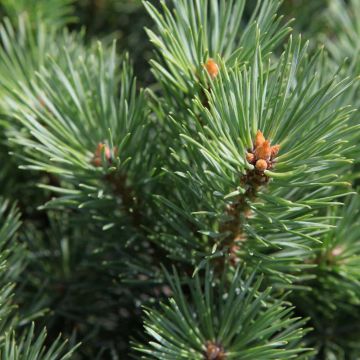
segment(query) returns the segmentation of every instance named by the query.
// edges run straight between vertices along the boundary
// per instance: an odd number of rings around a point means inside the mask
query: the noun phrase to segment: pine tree
[[[359,143],[358,99],[360,2],[336,0],[303,2],[224,0],[197,0],[141,1],[4,0],[1,4],[0,43],[1,185],[3,190],[0,202],[0,358],[5,360],[126,359],[256,360],[279,359],[360,359],[360,254]],[[319,22],[310,21],[315,8],[319,13]],[[117,28],[129,33],[127,38],[116,33]],[[118,25],[117,16],[125,21]]]

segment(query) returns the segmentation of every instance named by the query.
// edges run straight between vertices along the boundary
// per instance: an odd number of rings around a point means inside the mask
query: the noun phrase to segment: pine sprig
[[[207,83],[206,72],[206,64],[209,59],[220,57],[228,66],[232,66],[235,62],[245,62],[250,61],[254,53],[254,42],[257,37],[265,53],[274,50],[290,31],[289,24],[282,24],[282,18],[276,15],[280,2],[271,0],[259,1],[250,19],[244,24],[244,11],[246,0],[222,2],[201,0],[192,2],[183,0],[171,2],[172,9],[163,1],[161,2],[162,12],[158,11],[154,5],[147,1],[143,3],[156,25],[157,32],[147,29],[150,40],[154,45],[160,55],[159,59],[151,61],[153,73],[162,86],[169,103],[174,103],[173,98],[179,103],[192,106],[184,96],[190,98],[201,90],[200,83]]]
[[[60,329],[75,342],[82,337],[87,341],[76,358],[127,357],[128,340],[141,324],[140,309],[145,304],[143,343],[132,343],[136,358],[212,360],[244,359],[359,359],[360,290],[359,199],[349,181],[358,177],[351,164],[359,160],[359,134],[358,113],[352,105],[358,105],[358,72],[359,0],[329,0],[328,31],[325,38],[330,54],[290,35],[289,23],[277,14],[282,2],[271,0],[252,2],[244,0],[144,1],[144,6],[155,26],[146,30],[156,54],[150,63],[156,82],[146,91],[139,89],[128,57],[119,55],[118,47],[88,41],[91,32],[72,33],[65,27],[72,19],[74,0],[4,0],[0,7],[9,16],[0,23],[0,119],[4,133],[1,140],[2,162],[15,155],[14,161],[1,168],[0,177],[16,193],[16,181],[26,187],[11,168],[22,162],[21,168],[48,201],[34,217],[26,212],[37,201],[22,200],[24,226],[20,228],[20,213],[0,198],[0,357],[9,360],[70,360],[73,354],[59,338],[52,343]],[[39,327],[45,324],[50,336],[28,324],[36,318]],[[161,272],[159,264],[174,265],[174,273]],[[105,2],[95,2],[93,9],[106,11]],[[318,7],[324,0],[315,0],[310,6]],[[304,11],[303,26],[311,18]],[[47,307],[52,311],[40,319]],[[108,11],[119,5],[112,1]],[[302,327],[309,323],[314,332]]]
[[[174,182],[176,189],[169,198],[159,197],[160,204],[171,210],[163,218],[178,235],[173,238],[165,234],[159,241],[176,257],[188,260],[205,253],[210,258],[229,254],[235,258],[244,259],[251,264],[262,259],[263,271],[282,276],[282,270],[308,267],[302,263],[318,240],[318,236],[331,228],[327,217],[318,211],[329,205],[336,205],[340,196],[351,192],[349,185],[341,176],[350,169],[351,161],[346,155],[349,150],[347,143],[358,129],[358,125],[350,126],[348,121],[354,110],[350,107],[336,108],[334,101],[348,91],[352,83],[351,79],[338,79],[336,74],[328,81],[316,73],[325,56],[321,50],[311,58],[300,40],[290,40],[286,50],[274,65],[265,60],[259,47],[251,66],[241,66],[228,69],[224,63],[207,92],[208,102],[205,106],[198,96],[194,102],[196,111],[191,112],[193,123],[174,114],[171,124],[180,135],[184,151],[180,151],[175,147],[171,150],[174,163],[167,171]],[[258,168],[258,162],[264,163],[264,168]],[[192,243],[190,255],[187,250]],[[336,174],[340,166],[342,173]]]
[[[289,359],[295,357],[301,358],[306,350],[300,343],[302,336],[308,331],[301,328],[305,321],[292,317],[292,309],[288,304],[270,299],[270,288],[260,293],[261,277],[254,281],[254,274],[245,280],[243,276],[244,269],[237,269],[232,278],[228,279],[225,274],[219,283],[212,270],[207,268],[202,280],[197,273],[194,279],[186,279],[186,292],[176,271],[173,276],[166,274],[173,293],[168,303],[162,303],[159,309],[146,309],[144,327],[151,340],[144,346],[136,344],[135,349],[144,354],[143,359],[196,359],[200,360],[207,359],[221,360],[226,359]]]
[[[0,92],[2,95],[0,101],[1,108],[4,116],[11,118],[11,112],[7,111],[6,101],[2,101],[5,93],[8,97],[10,94],[6,92],[6,88],[16,89],[20,92],[24,83],[31,88],[31,82],[36,79],[36,73],[43,67],[47,67],[53,59],[58,63],[65,64],[67,60],[62,49],[66,48],[69,54],[75,58],[83,54],[85,50],[84,45],[84,32],[71,33],[67,30],[60,31],[42,22],[34,29],[27,18],[20,16],[14,19],[3,18],[0,27],[0,41],[2,48],[0,55],[0,81],[1,85]]]
[[[224,66],[218,79],[214,80],[209,93],[209,108],[202,105],[200,99],[195,100],[205,127],[203,131],[198,127],[200,141],[191,140],[186,132],[181,136],[186,144],[194,144],[199,150],[217,179],[216,175],[224,177],[230,183],[234,181],[228,174],[237,174],[253,169],[246,157],[246,153],[253,149],[257,130],[260,129],[271,142],[280,145],[280,151],[277,157],[275,171],[264,170],[264,174],[279,180],[282,185],[294,186],[304,186],[308,181],[302,181],[299,172],[307,174],[310,170],[319,167],[319,175],[336,164],[347,160],[341,156],[345,148],[344,141],[349,133],[356,128],[348,128],[346,121],[354,109],[348,108],[334,109],[331,102],[348,90],[352,83],[350,79],[338,80],[335,73],[332,80],[323,85],[315,72],[318,55],[309,61],[306,55],[306,46],[302,47],[300,41],[291,42],[274,69],[263,62],[259,53],[254,59],[252,68],[229,70]],[[305,137],[303,131],[307,127],[313,131]],[[324,185],[331,185],[332,181],[324,181]],[[330,146],[335,150],[329,154]],[[184,124],[181,129],[187,130]]]
[[[44,171],[55,175],[64,181],[59,187],[43,185],[41,186],[63,196],[52,201],[51,206],[68,205],[72,206],[110,209],[111,204],[122,203],[124,208],[136,215],[134,194],[128,189],[145,186],[148,181],[155,155],[149,148],[149,126],[143,91],[138,94],[130,65],[126,59],[121,64],[115,50],[115,44],[109,52],[99,44],[97,50],[81,58],[73,57],[64,50],[66,61],[63,65],[53,61],[44,71],[39,73],[36,81],[18,91],[7,88],[10,95],[7,102],[13,114],[31,134],[16,130],[13,134],[14,142],[25,150],[25,155],[20,155],[32,165],[23,166],[26,169]]]

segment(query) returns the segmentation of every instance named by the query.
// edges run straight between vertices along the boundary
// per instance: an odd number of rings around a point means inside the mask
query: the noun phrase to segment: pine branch
[[[64,52],[66,59],[66,63],[51,63],[28,88],[24,86],[18,91],[8,88],[7,104],[12,109],[12,113],[31,134],[15,130],[13,134],[15,143],[26,150],[23,159],[32,164],[23,168],[54,174],[63,181],[59,187],[40,185],[46,189],[63,195],[49,203],[50,207],[68,205],[84,208],[88,207],[106,210],[109,221],[104,226],[109,226],[118,216],[109,212],[109,207],[125,206],[141,201],[141,196],[135,194],[132,198],[128,198],[129,188],[143,188],[149,181],[149,175],[153,170],[156,155],[151,149],[149,138],[150,131],[143,92],[137,94],[135,81],[127,60],[122,61],[120,78],[116,73],[119,62],[114,46],[109,51],[99,46],[95,52],[90,51],[87,56],[78,58],[76,54]],[[125,211],[136,213],[136,209],[130,208]]]
[[[60,32],[55,28],[40,22],[34,30],[29,20],[23,17],[19,17],[11,20],[4,18],[0,26],[0,39],[2,50],[0,53],[0,74],[1,92],[2,96],[0,100],[1,110],[6,119],[12,119],[12,114],[3,98],[5,95],[9,97],[11,94],[5,90],[10,87],[12,90],[21,91],[23,83],[31,89],[31,85],[36,79],[36,74],[41,68],[45,68],[54,60],[65,65],[68,60],[64,57],[63,48],[67,49],[68,53],[75,58],[84,53],[84,33],[70,33],[66,29]],[[7,126],[9,124],[2,119]]]
[[[181,1],[171,1],[171,10],[164,1],[161,1],[162,11],[158,11],[150,2],[144,2],[145,7],[157,26],[157,33],[147,29],[150,40],[160,54],[160,59],[151,61],[153,73],[162,86],[168,103],[174,106],[179,105],[184,107],[191,106],[191,98],[201,91],[201,84],[207,84],[206,69],[210,68],[211,63],[207,62],[220,57],[229,67],[238,62],[243,63],[251,60],[255,50],[254,41],[257,37],[265,52],[273,51],[288,34],[290,30],[287,24],[283,25],[281,17],[275,15],[279,5],[278,1],[259,1],[255,10],[245,27],[242,23],[245,4],[245,0],[222,2],[203,0],[193,2]],[[215,70],[217,65],[213,64]]]
[[[74,342],[83,337],[86,345],[76,353],[79,358],[125,357],[128,341],[140,325],[140,307],[145,306],[144,342],[132,344],[138,358],[221,360],[233,359],[355,359],[360,356],[359,299],[359,197],[353,190],[359,177],[352,164],[359,160],[359,135],[358,113],[352,105],[358,105],[358,66],[359,0],[330,0],[328,20],[330,57],[323,48],[317,50],[290,34],[289,24],[276,14],[281,4],[275,0],[257,1],[257,5],[243,0],[211,0],[143,2],[156,28],[146,30],[157,54],[150,64],[156,81],[147,91],[139,89],[127,56],[119,56],[117,47],[85,40],[85,33],[71,33],[64,27],[71,19],[73,0],[5,0],[3,6],[9,17],[0,24],[0,98],[1,126],[5,131],[0,141],[10,137],[12,142],[0,148],[9,149],[24,170],[42,190],[37,192],[53,198],[42,207],[42,221],[24,216],[24,226],[19,230],[19,213],[0,198],[0,357],[9,360],[66,360],[73,354],[57,336],[60,330]],[[160,272],[160,264],[173,265],[185,276]],[[28,324],[34,319],[49,330],[38,333]],[[0,180],[13,177],[8,165],[1,169]],[[22,181],[15,177],[6,182],[11,185]],[[315,331],[302,328],[308,321]],[[302,26],[309,20],[308,14],[302,20]],[[316,6],[323,0],[314,0],[311,5]],[[97,2],[93,8],[106,5]]]
[[[261,277],[254,281],[254,274],[247,279],[243,277],[244,269],[237,269],[230,279],[225,273],[219,282],[212,269],[207,268],[202,279],[197,275],[192,279],[186,279],[186,290],[182,285],[176,271],[173,276],[166,274],[173,293],[168,303],[162,303],[159,309],[146,309],[144,327],[147,334],[150,339],[146,345],[134,345],[137,351],[144,354],[143,359],[196,359],[200,360],[207,359],[219,360],[232,359],[287,359],[295,357],[303,358],[308,349],[302,347],[300,343],[302,337],[307,331],[300,327],[306,322],[293,317],[289,305],[279,301],[273,301],[270,297],[270,288],[260,293]]]
[[[351,139],[357,131],[359,125],[347,126],[353,109],[347,107],[337,108],[336,100],[349,90],[352,83],[350,79],[338,80],[335,73],[330,81],[316,75],[316,69],[324,62],[322,50],[310,58],[300,40],[290,42],[279,60],[273,64],[268,62],[259,48],[250,66],[228,68],[223,64],[207,92],[209,101],[206,107],[199,96],[195,101],[195,109],[203,120],[204,125],[197,124],[196,133],[186,119],[173,117],[172,125],[180,135],[185,151],[171,150],[174,162],[168,171],[177,190],[167,199],[160,197],[161,204],[169,207],[176,215],[171,217],[172,227],[179,233],[179,228],[188,227],[191,238],[183,244],[176,238],[165,237],[164,245],[170,251],[181,255],[182,259],[198,259],[206,253],[208,259],[229,254],[235,261],[244,260],[253,263],[262,259],[263,271],[282,276],[284,269],[292,279],[292,269],[306,267],[303,263],[318,241],[317,237],[331,228],[327,218],[318,211],[329,205],[339,203],[338,198],[351,191],[343,173],[351,169],[351,160],[346,158],[348,151],[346,141]],[[190,254],[187,250],[187,243],[194,244]],[[184,239],[190,235],[181,231]],[[343,169],[342,174],[336,172],[339,168]],[[198,116],[192,111],[192,118]],[[169,212],[163,217],[169,219]]]

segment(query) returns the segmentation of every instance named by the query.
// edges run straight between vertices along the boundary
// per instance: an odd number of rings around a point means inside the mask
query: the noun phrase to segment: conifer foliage
[[[5,360],[130,359],[188,360],[360,359],[360,247],[359,150],[360,132],[358,104],[360,1],[324,0],[306,2],[267,0],[192,0],[146,1],[4,0],[0,5],[0,183],[0,358]],[[93,32],[101,25],[88,22],[99,11],[133,22],[130,34],[113,33],[114,24],[103,22],[96,39]],[[130,54],[139,54],[138,49],[124,49],[134,38],[142,40],[139,49],[152,48],[133,63]],[[310,24],[311,8],[319,12],[318,24]],[[143,30],[144,17],[149,25]],[[81,23],[86,18],[88,29]],[[138,69],[148,59],[148,65]]]

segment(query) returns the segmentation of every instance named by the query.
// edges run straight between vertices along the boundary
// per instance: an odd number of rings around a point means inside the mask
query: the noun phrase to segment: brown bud
[[[92,160],[92,164],[97,167],[101,166],[102,162],[102,151],[106,152],[105,153],[105,157],[110,163],[111,159],[111,151],[108,145],[107,145],[103,143],[99,143],[95,151],[94,156]]]
[[[280,146],[281,145],[277,144],[271,147],[271,157],[272,159],[276,157],[280,149]]]
[[[256,165],[255,164],[256,169],[260,171],[264,171],[266,170],[268,166],[266,161],[262,159],[258,159],[260,160],[257,160]]]
[[[246,156],[246,158],[249,163],[253,163],[255,159],[255,155],[252,153],[247,153]]]
[[[216,62],[211,58],[209,58],[206,63],[205,66],[206,69],[211,77],[212,78],[214,79],[218,74],[219,72],[219,68]]]
[[[206,350],[205,359],[208,360],[225,360],[225,353],[222,347],[212,342],[207,342],[206,346]]]
[[[269,140],[265,140],[262,144],[255,149],[255,155],[257,159],[269,160],[271,156],[271,151],[270,142]]]
[[[258,146],[262,146],[265,141],[265,138],[263,134],[260,130],[258,130],[256,135],[255,142],[255,148],[260,147]]]

